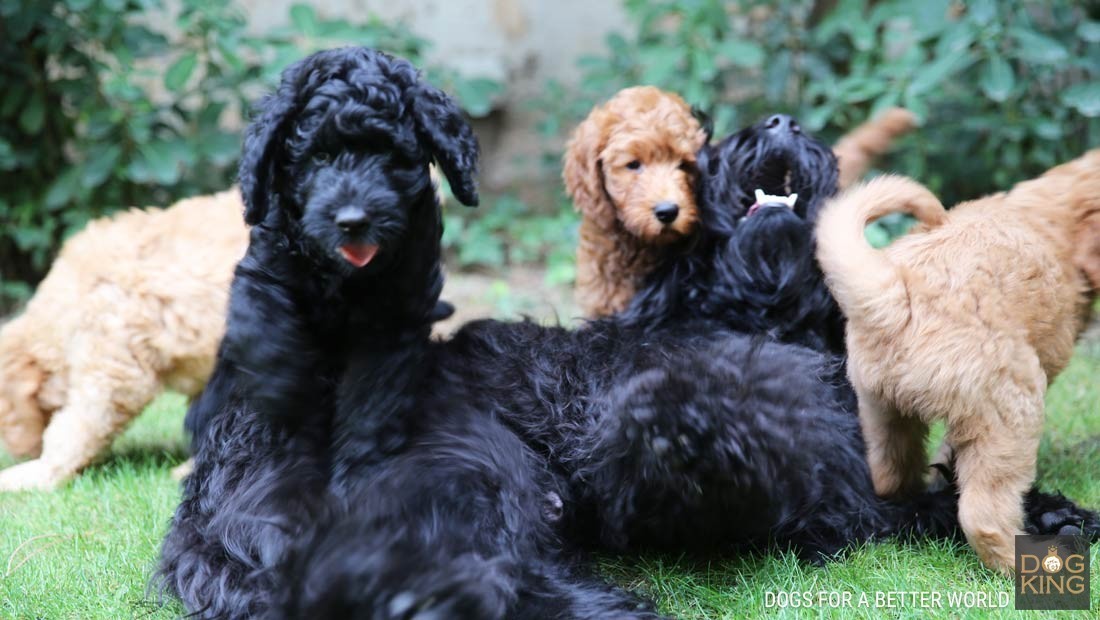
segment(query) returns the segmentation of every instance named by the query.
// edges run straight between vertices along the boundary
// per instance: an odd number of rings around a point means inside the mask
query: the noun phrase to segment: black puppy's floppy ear
[[[716,145],[705,144],[696,154],[696,164],[700,175],[696,185],[695,193],[704,230],[715,231],[721,234],[729,234],[736,225],[737,219],[745,214],[745,206],[741,204],[741,191],[739,174],[730,166],[723,148],[729,144],[724,141]]]
[[[257,107],[258,114],[246,130],[238,173],[238,179],[245,206],[244,220],[249,225],[256,225],[263,221],[269,209],[269,203],[275,191],[274,183],[277,146],[282,141],[279,137],[285,132],[285,126],[295,108],[294,99],[280,88],[280,92],[263,99]]]
[[[478,141],[455,101],[441,91],[425,83],[419,83],[416,89],[412,103],[412,109],[417,127],[418,138],[438,163],[447,180],[456,199],[466,206],[476,206],[479,201],[476,180],[478,170],[479,152]]]
[[[704,132],[705,136],[704,144],[709,143],[713,137],[714,133],[714,122],[711,116],[703,109],[696,105],[691,105],[691,114],[700,124]]]
[[[302,93],[312,88],[321,77],[317,69],[323,66],[326,60],[323,53],[318,53],[292,64],[282,72],[279,85],[274,93],[261,100],[255,109],[254,118],[246,130],[238,173],[238,179],[245,205],[245,222],[250,225],[256,225],[264,220],[270,208],[270,202],[275,194],[276,166],[279,154],[279,148],[284,141],[295,112],[303,100]]]

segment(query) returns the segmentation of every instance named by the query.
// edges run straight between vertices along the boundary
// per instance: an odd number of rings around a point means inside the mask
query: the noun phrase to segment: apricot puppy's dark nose
[[[782,114],[777,114],[768,118],[765,124],[767,129],[776,133],[784,133],[788,132],[796,134],[801,132],[800,126],[794,118],[788,115]]]
[[[366,227],[367,223],[367,216],[363,209],[356,207],[343,207],[335,214],[335,223],[345,232],[356,232]]]
[[[653,210],[655,216],[658,221],[667,224],[676,220],[679,212],[679,208],[677,204],[670,202],[663,202],[656,205]]]

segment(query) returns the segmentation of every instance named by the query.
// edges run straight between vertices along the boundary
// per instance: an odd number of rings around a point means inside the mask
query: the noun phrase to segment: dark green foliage
[[[924,126],[901,144],[897,155],[882,167],[906,173],[931,186],[949,204],[1005,187],[1100,144],[1100,24],[1097,6],[1062,0],[976,0],[971,2],[887,0],[786,0],[778,3],[746,0],[624,0],[631,26],[606,38],[607,54],[583,59],[579,93],[569,93],[559,84],[549,84],[541,109],[550,110],[541,127],[547,135],[571,128],[597,102],[626,86],[646,82],[677,92],[712,115],[719,137],[772,111],[792,112],[810,129],[831,140],[887,106],[904,105],[919,115]],[[892,224],[879,231],[887,239],[900,229]],[[550,153],[547,165],[558,165],[557,153]]]
[[[575,86],[549,82],[535,107],[544,112],[538,131],[547,144],[542,163],[548,178],[557,178],[561,165],[560,136],[570,131],[594,106],[621,88],[637,84],[651,84],[677,92],[711,116],[719,137],[775,111],[794,113],[803,124],[829,141],[889,106],[902,105],[916,112],[924,126],[903,141],[881,168],[906,173],[929,185],[948,205],[1003,188],[1100,145],[1100,9],[1065,0],[885,1],[853,0],[623,0],[630,22],[607,37],[605,53],[580,59],[581,77]],[[566,200],[551,203],[555,216],[535,216],[523,205],[505,227],[475,218],[462,221],[462,246],[476,240],[481,251],[463,256],[463,262],[500,266],[525,227],[547,242],[541,253],[569,258],[572,251],[552,248],[555,240],[574,240],[576,235],[546,234],[577,224]],[[892,216],[868,229],[873,244],[884,245],[907,229],[911,219]],[[559,264],[557,274],[569,273]]]
[[[577,218],[569,202],[560,202],[547,214],[536,212],[516,196],[504,194],[485,206],[484,211],[470,213],[466,210],[448,209],[444,216],[443,245],[461,267],[485,266],[500,267],[506,264],[527,263],[539,263],[546,265],[546,279],[549,284],[571,283],[574,278],[574,256],[577,243]]]
[[[248,103],[276,78],[285,65],[316,49],[351,44],[376,46],[420,64],[427,44],[400,25],[385,24],[373,17],[364,22],[322,19],[308,5],[291,6],[288,26],[258,37],[246,33],[244,15],[234,2],[223,0],[181,0],[174,15],[158,0],[0,0],[0,75],[5,86],[0,95],[0,309],[28,295],[30,286],[42,277],[63,238],[92,218],[123,206],[164,205],[183,196],[222,190],[231,184],[239,151],[239,133]],[[431,78],[458,95],[472,113],[484,113],[500,85],[488,80],[461,80],[451,72],[434,71]],[[173,41],[166,34],[173,24]]]
[[[948,204],[1001,188],[1100,144],[1100,5],[1062,0],[975,0],[970,2],[885,0],[623,0],[630,22],[607,38],[605,54],[581,59],[582,76],[575,88],[549,82],[536,106],[546,112],[538,130],[547,142],[543,164],[548,180],[560,175],[560,140],[595,104],[625,86],[646,82],[679,92],[713,116],[719,136],[774,110],[795,113],[808,128],[831,140],[888,105],[904,105],[919,114],[925,124],[881,167],[906,173],[931,186]],[[324,19],[306,5],[292,6],[287,26],[257,37],[245,33],[243,16],[230,0],[180,0],[178,14],[165,16],[161,0],[0,0],[0,74],[6,87],[0,94],[0,303],[27,296],[66,233],[108,210],[134,204],[165,204],[180,196],[222,189],[230,183],[237,153],[242,103],[254,97],[288,63],[315,49],[349,43],[379,46],[421,64],[427,44],[399,24]],[[577,217],[560,194],[534,209],[508,195],[469,215],[452,209],[445,243],[462,265],[500,266],[515,261],[548,260],[557,282],[570,279]],[[485,114],[502,85],[486,79],[460,79],[453,73],[429,67],[430,79],[457,95],[473,116]],[[902,219],[873,228],[872,239],[883,244],[906,227]],[[167,20],[177,20],[179,40],[166,41]]]

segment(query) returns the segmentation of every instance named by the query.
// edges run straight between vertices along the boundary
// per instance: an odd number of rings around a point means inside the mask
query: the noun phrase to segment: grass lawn
[[[176,395],[166,395],[154,403],[114,446],[111,455],[72,484],[53,494],[0,494],[0,618],[90,619],[173,618],[183,613],[177,602],[157,606],[146,590],[159,543],[178,497],[177,485],[169,478],[169,469],[186,457],[181,425],[185,402]],[[1056,612],[1017,612],[1012,608],[1011,583],[983,569],[970,549],[952,544],[933,542],[913,545],[879,544],[861,547],[842,560],[823,567],[803,565],[787,554],[775,554],[701,563],[685,558],[652,556],[641,559],[603,558],[602,567],[611,577],[658,600],[662,611],[685,618],[804,617],[963,617],[1006,616],[1057,617]],[[1048,393],[1048,421],[1040,455],[1040,485],[1046,490],[1058,489],[1087,506],[1100,507],[1100,341],[1083,342],[1074,361]],[[868,593],[873,603],[877,591],[937,591],[943,594],[944,608],[925,610],[911,606],[890,608],[767,608],[768,592],[851,592],[856,605],[861,593]],[[1006,610],[961,609],[949,607],[947,592],[985,592],[996,603],[998,593],[1009,593]],[[1100,547],[1093,546],[1092,611],[1077,614],[1095,617],[1100,607]],[[10,459],[0,455],[0,465],[10,464]]]

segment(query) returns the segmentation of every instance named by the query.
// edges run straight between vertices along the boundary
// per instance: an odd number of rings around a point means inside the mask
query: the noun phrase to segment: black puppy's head
[[[701,187],[701,201],[716,225],[730,227],[736,226],[745,218],[775,214],[766,207],[783,205],[766,197],[797,195],[792,212],[803,220],[813,221],[824,200],[835,194],[837,187],[837,162],[830,148],[804,131],[794,118],[782,114],[775,114],[714,144],[703,148],[697,163],[703,176]],[[758,202],[758,191],[765,196],[765,202]]]
[[[843,350],[843,319],[824,282],[814,256],[813,223],[823,202],[836,193],[837,165],[830,148],[804,132],[792,117],[775,114],[700,151],[697,161],[700,177],[697,189],[701,223],[699,241],[689,251],[662,264],[638,293],[625,314],[626,320],[655,325],[698,318],[717,320],[734,329],[831,351]]]
[[[311,254],[332,262],[345,273],[353,273],[390,254],[403,244],[408,230],[418,225],[415,217],[439,217],[428,165],[437,160],[459,202],[473,206],[478,200],[475,182],[479,146],[459,107],[447,95],[422,81],[417,70],[408,62],[368,48],[342,48],[315,53],[284,70],[278,90],[259,103],[256,117],[246,133],[239,175],[247,223],[270,228],[297,227]]]

